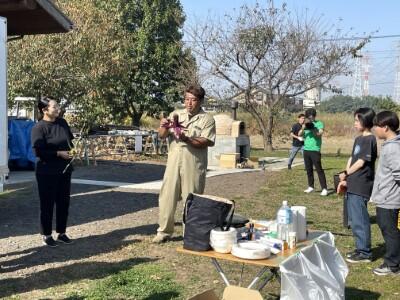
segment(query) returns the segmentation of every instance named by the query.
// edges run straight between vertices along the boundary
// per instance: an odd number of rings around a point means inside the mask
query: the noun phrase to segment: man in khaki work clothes
[[[181,199],[185,201],[190,192],[202,194],[204,190],[207,166],[207,148],[214,145],[215,139],[215,122],[213,117],[202,110],[201,105],[204,99],[205,93],[204,88],[193,85],[186,88],[185,92],[184,101],[185,109],[181,110],[177,110],[170,114],[169,119],[163,118],[160,122],[159,134],[160,138],[164,138],[168,137],[169,148],[167,165],[159,198],[159,226],[156,237],[153,240],[154,243],[161,243],[167,241],[173,233],[174,229],[174,218],[177,202]],[[174,115],[178,115],[179,121],[183,127],[183,133],[176,137],[168,126]]]

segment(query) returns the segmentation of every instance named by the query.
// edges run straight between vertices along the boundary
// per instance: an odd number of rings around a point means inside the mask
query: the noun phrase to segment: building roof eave
[[[8,36],[29,35],[38,34],[63,33],[71,31],[74,26],[73,22],[50,0],[0,0],[0,16],[7,19],[7,31]]]

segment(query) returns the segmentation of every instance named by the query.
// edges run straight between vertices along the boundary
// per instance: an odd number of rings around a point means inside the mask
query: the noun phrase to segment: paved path
[[[162,180],[158,180],[139,183],[135,183],[112,181],[108,181],[96,180],[73,178],[72,183],[98,186],[113,187],[123,188],[137,190],[146,190],[159,191],[161,188]],[[207,172],[207,178],[217,176],[237,173],[250,172],[271,171],[275,171],[287,168],[287,158],[267,157],[265,159],[266,162],[263,169],[258,168],[256,169],[225,169],[211,166]],[[34,171],[19,171],[17,172],[11,172],[7,184],[9,185],[26,182],[35,181]],[[300,158],[296,158],[292,166],[294,167],[303,164],[303,160]]]

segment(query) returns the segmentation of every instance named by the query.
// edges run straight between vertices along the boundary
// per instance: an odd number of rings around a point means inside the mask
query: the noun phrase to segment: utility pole
[[[398,104],[400,104],[400,43],[399,41],[398,47],[398,51],[396,59],[396,63],[395,78],[394,84],[393,101],[397,103]]]

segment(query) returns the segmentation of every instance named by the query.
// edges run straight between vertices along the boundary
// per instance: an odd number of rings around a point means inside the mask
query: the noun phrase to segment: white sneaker
[[[308,187],[305,191],[304,189],[304,193],[310,193],[315,190],[313,189],[315,188],[310,187]]]
[[[327,189],[323,189],[321,193],[319,194],[322,196],[327,196],[328,194],[328,190]]]

